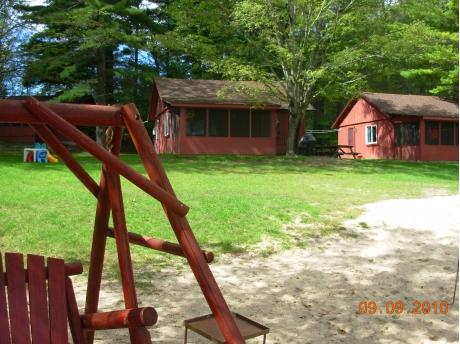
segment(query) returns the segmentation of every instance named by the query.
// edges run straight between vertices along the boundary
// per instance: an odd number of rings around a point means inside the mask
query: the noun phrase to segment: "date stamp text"
[[[404,314],[404,313],[411,314],[447,314],[449,309],[448,303],[444,301],[439,303],[437,302],[431,302],[425,301],[423,302],[415,301],[409,309],[405,309],[404,303],[400,301],[392,302],[393,301],[386,302],[385,307],[378,308],[376,302],[373,301],[367,302],[364,301],[359,303],[358,309],[360,314]]]

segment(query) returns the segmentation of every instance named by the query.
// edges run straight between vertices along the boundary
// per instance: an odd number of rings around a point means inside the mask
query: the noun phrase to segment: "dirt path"
[[[459,195],[415,200],[393,200],[367,205],[365,213],[358,219],[344,222],[344,235],[310,239],[305,249],[290,250],[267,258],[221,256],[211,266],[215,277],[231,309],[270,328],[267,343],[286,343],[291,344],[324,343],[458,343],[459,335],[458,295],[454,305],[451,305],[458,259]],[[150,329],[154,343],[183,343],[183,320],[211,313],[191,273],[186,269],[171,268],[154,274],[150,287],[138,297],[143,305],[152,305],[159,313],[159,322]],[[109,283],[103,287],[101,310],[123,309],[119,286]],[[129,343],[126,330],[97,333],[97,343]],[[374,314],[359,314],[360,302],[375,302],[378,311]],[[401,302],[405,308],[403,314],[387,314],[386,303],[391,308],[391,303]],[[419,309],[420,314],[407,314],[417,308],[415,303],[430,302],[430,311]],[[194,333],[189,331],[189,343],[210,343]],[[84,300],[83,283],[77,283],[77,297],[82,308]],[[247,343],[262,343],[261,339],[250,339]],[[441,314],[440,303],[448,302],[448,312],[444,303]],[[437,311],[432,310],[435,302]]]

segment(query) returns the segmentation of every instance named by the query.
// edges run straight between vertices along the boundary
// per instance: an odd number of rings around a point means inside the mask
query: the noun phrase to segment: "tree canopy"
[[[370,45],[378,54],[374,67],[377,73],[389,75],[395,73],[409,80],[405,82],[405,88],[399,92],[405,93],[437,95],[443,97],[458,99],[458,24],[459,20],[458,13],[458,1],[437,0],[433,1],[420,0],[404,0],[389,7],[387,14],[388,18],[381,34],[375,36]]]
[[[21,28],[25,25],[19,20],[17,11],[14,8],[14,6],[20,4],[21,0],[0,0],[0,97],[4,97],[10,93],[17,92],[16,84],[17,78],[22,74],[22,65],[23,65],[18,52],[21,44],[24,43],[25,37],[21,32]]]
[[[451,0],[168,0],[145,2],[138,0],[51,0],[35,6],[26,5],[17,0],[0,0],[0,61],[3,96],[14,93],[4,87],[11,73],[22,76],[24,87],[36,93],[55,96],[57,100],[68,101],[84,94],[92,93],[99,104],[135,102],[142,110],[147,109],[151,84],[154,76],[186,78],[245,80],[260,82],[284,103],[289,104],[290,119],[287,155],[295,153],[298,126],[307,115],[308,104],[317,104],[318,109],[326,109],[325,101],[344,102],[363,91],[395,93],[431,94],[458,99],[458,1]],[[30,33],[27,43],[18,42],[18,32]],[[232,92],[258,93],[257,89],[239,89]],[[17,24],[35,31],[16,30]],[[316,117],[309,123],[321,123]]]
[[[189,42],[189,48],[184,51],[201,57],[210,70],[227,79],[261,81],[283,102],[289,104],[289,135],[287,147],[287,155],[295,154],[298,128],[306,115],[309,103],[321,97],[349,97],[363,89],[366,81],[365,69],[376,53],[368,49],[366,42],[370,41],[383,24],[384,19],[385,3],[373,0],[327,0],[294,0],[194,1],[195,7],[190,0],[178,0],[172,5],[171,12],[177,21],[176,31],[167,36],[174,41]]]

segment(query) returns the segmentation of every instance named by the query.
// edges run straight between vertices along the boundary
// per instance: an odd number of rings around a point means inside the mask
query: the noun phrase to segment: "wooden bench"
[[[74,344],[86,344],[83,330],[95,330],[149,326],[157,322],[157,312],[151,307],[109,312],[79,315],[78,308],[72,282],[69,276],[81,274],[83,270],[81,263],[64,264],[63,259],[49,258],[45,267],[45,257],[34,255],[27,255],[27,269],[24,268],[23,254],[14,253],[5,253],[5,260],[6,272],[3,272],[2,257],[0,253],[0,344],[31,344],[69,344],[67,321]]]

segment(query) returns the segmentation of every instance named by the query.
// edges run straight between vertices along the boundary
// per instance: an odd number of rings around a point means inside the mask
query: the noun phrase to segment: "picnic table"
[[[355,160],[356,158],[360,153],[354,152],[353,150],[353,146],[349,145],[331,145],[329,146],[316,146],[315,153],[316,155],[325,156],[332,156],[340,158],[344,155],[352,155]]]

